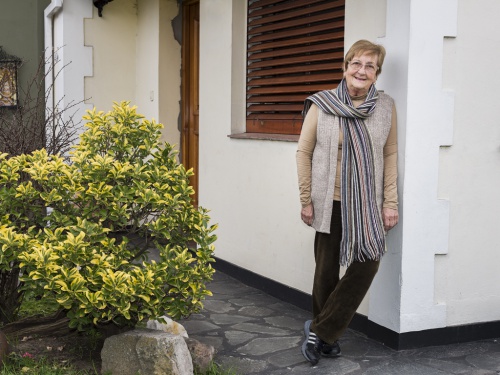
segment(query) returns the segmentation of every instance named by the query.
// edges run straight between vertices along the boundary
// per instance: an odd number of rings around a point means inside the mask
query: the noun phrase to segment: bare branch
[[[78,137],[78,129],[81,119],[75,119],[76,111],[84,101],[72,101],[65,103],[65,97],[60,98],[56,103],[49,103],[54,91],[54,84],[68,64],[61,67],[55,72],[50,58],[42,57],[39,62],[36,72],[25,84],[20,84],[18,88],[20,103],[17,108],[0,107],[0,151],[5,152],[12,156],[29,153],[45,147],[49,154],[59,154],[67,158],[68,152]],[[45,88],[46,77],[53,77],[52,83]]]

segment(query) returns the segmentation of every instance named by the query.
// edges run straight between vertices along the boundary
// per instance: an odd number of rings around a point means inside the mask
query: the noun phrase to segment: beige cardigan
[[[297,156],[297,166],[299,182],[300,198],[302,206],[305,207],[311,203],[311,182],[312,160],[317,138],[319,108],[313,104],[309,110],[305,119],[303,125],[298,145]],[[381,205],[385,208],[390,208],[397,209],[398,202],[397,191],[397,123],[395,108],[392,103],[392,113],[389,133],[383,149],[384,166],[383,175],[383,201]],[[341,152],[343,137],[340,131],[338,137],[339,153],[335,152],[337,155],[337,165],[332,169],[336,170],[335,181],[335,187],[333,190],[333,200],[340,200],[340,180]],[[353,104],[357,106],[364,102],[364,98],[353,98]],[[389,97],[380,92],[381,96],[386,97],[392,101]]]

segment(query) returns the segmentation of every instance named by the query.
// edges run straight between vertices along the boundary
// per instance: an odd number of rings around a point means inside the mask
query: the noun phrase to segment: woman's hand
[[[310,204],[302,208],[301,213],[301,218],[306,225],[311,226],[313,221],[314,215],[314,210],[313,205],[311,202]]]
[[[384,226],[384,229],[386,232],[393,228],[398,222],[399,219],[398,210],[393,209],[389,208],[383,208],[382,213],[383,222]]]

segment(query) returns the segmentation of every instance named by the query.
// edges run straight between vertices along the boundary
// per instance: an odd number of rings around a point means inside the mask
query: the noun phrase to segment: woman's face
[[[378,56],[370,52],[366,52],[355,55],[350,61],[344,74],[349,94],[352,96],[356,96],[365,95],[368,91],[371,85],[376,82],[376,75]],[[358,71],[354,66],[356,65],[360,66],[361,63],[361,67]],[[375,71],[367,67],[376,67]]]

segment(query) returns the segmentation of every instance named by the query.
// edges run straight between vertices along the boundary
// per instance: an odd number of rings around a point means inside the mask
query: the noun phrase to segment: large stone
[[[166,322],[164,324],[157,320],[149,320],[147,323],[147,328],[161,331],[176,335],[180,335],[183,336],[190,352],[192,359],[193,367],[202,373],[205,373],[208,369],[213,359],[215,352],[214,346],[204,344],[197,340],[190,338],[189,337],[184,326],[166,316],[160,318]]]
[[[166,322],[164,323],[157,320],[149,320],[147,323],[147,328],[150,329],[157,330],[169,333],[176,335],[180,335],[187,338],[188,335],[184,327],[180,324],[174,321],[165,315],[160,318]]]
[[[193,369],[192,359],[187,345],[183,337],[155,330],[141,329],[134,330],[106,338],[101,354],[102,364],[102,373],[109,373],[115,375],[134,375],[138,374],[159,375],[193,375]]]
[[[192,338],[184,338],[187,345],[191,355],[194,369],[201,373],[206,373],[212,361],[215,353],[215,350],[213,346],[205,344],[199,341]]]

